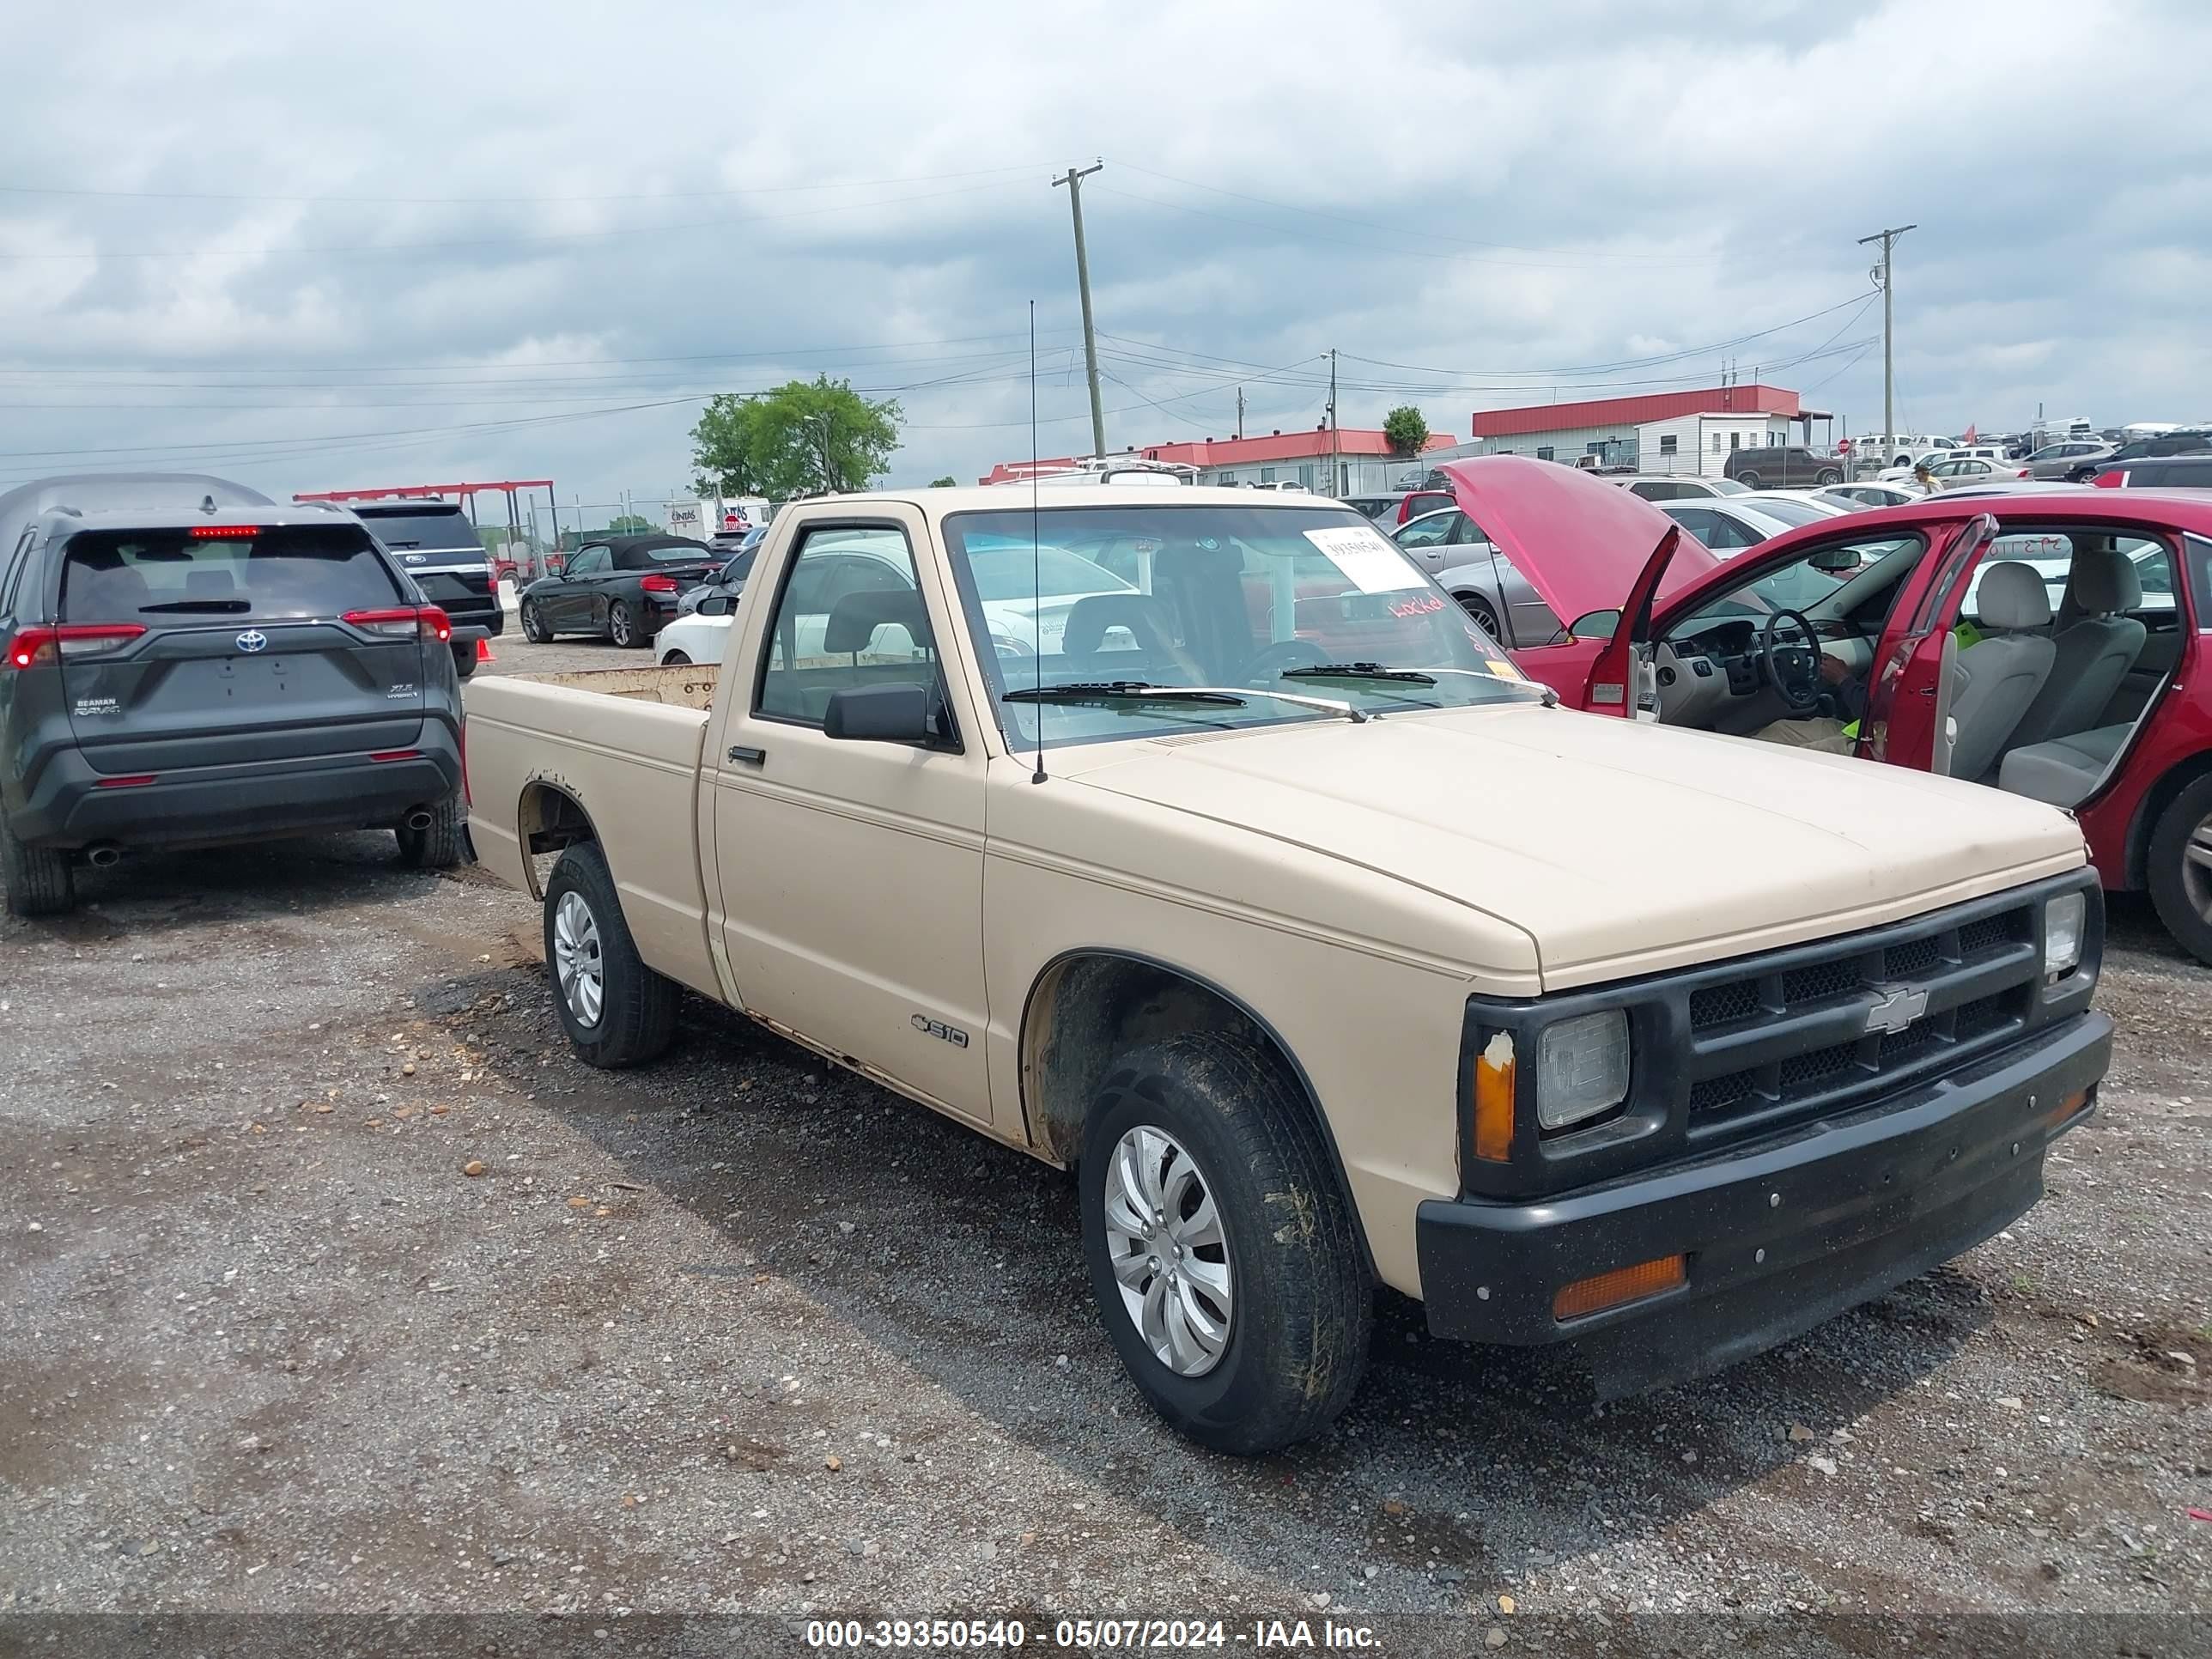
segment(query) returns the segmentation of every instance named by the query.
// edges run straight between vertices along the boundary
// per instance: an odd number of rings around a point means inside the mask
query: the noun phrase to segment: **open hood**
[[[1637,578],[1674,521],[1630,490],[1565,465],[1516,456],[1492,456],[1449,462],[1442,467],[1459,505],[1532,585],[1563,625],[1595,611],[1622,607]],[[1662,602],[1723,562],[1685,532],[1659,586]]]

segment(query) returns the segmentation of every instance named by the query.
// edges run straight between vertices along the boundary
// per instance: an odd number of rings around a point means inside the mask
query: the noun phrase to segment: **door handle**
[[[728,750],[728,757],[731,761],[755,766],[764,766],[766,756],[764,749],[743,745],[732,745]]]

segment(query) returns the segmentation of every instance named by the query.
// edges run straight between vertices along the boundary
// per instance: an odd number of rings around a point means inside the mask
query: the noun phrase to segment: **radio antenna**
[[[1030,392],[1032,458],[1031,473],[1033,580],[1032,643],[1036,688],[1041,695],[1043,687],[1040,520],[1038,496],[1039,454],[1037,436],[1035,300],[1030,301]],[[1046,706],[1041,700],[1035,705],[1037,725],[1033,783],[1041,784],[1047,781],[1042,737]]]

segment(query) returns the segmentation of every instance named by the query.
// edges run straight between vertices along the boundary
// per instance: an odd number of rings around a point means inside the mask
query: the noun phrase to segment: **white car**
[[[1728,477],[1650,474],[1608,476],[1606,481],[1627,489],[1630,493],[1656,503],[1671,500],[1704,499],[1747,493],[1749,487]]]
[[[2024,464],[2012,461],[1996,461],[1974,457],[1938,459],[1924,463],[1934,491],[1940,492],[1969,486],[2005,483],[2029,478],[2029,471]],[[1876,482],[1917,481],[1912,468],[1887,470],[1879,475]]]
[[[1797,527],[1844,515],[1854,509],[1825,499],[1815,491],[1778,489],[1750,493],[1729,499],[1728,505],[1753,509]]]
[[[1661,501],[1657,507],[1714,553],[1728,557],[1796,527],[1793,524],[1767,510],[1740,505],[1735,497],[1700,501]]]
[[[687,664],[719,664],[734,615],[734,606],[726,606],[712,615],[696,611],[682,615],[663,627],[653,641],[657,661],[662,665],[682,665]]]
[[[1815,498],[1831,501],[1850,511],[1902,505],[1922,499],[1926,493],[1909,483],[1889,483],[1871,481],[1830,487],[1813,492]]]

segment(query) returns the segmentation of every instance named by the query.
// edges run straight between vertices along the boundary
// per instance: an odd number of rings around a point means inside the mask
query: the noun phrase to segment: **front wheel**
[[[1735,475],[1735,481],[1742,484],[1747,490],[1758,490],[1761,486],[1760,476],[1757,471],[1747,470]]]
[[[693,660],[685,653],[679,649],[672,649],[660,658],[661,665],[690,665]]]
[[[534,600],[525,600],[520,607],[520,623],[526,639],[531,642],[542,644],[550,642],[554,636],[545,622],[539,606]]]
[[[673,1035],[677,985],[643,963],[624,920],[611,872],[596,842],[574,844],[562,853],[547,884],[544,911],[545,958],[554,977],[556,1012],[578,1056],[593,1066],[613,1069],[649,1061],[665,1050]]]
[[[1338,1181],[1306,1098],[1275,1054],[1241,1036],[1205,1032],[1176,1036],[1118,1056],[1091,1110],[1079,1173],[1083,1231],[1093,1291],[1112,1344],[1142,1394],[1171,1427],[1212,1449],[1242,1455],[1274,1451],[1324,1431],[1350,1401],[1365,1370],[1372,1322],[1372,1298],[1351,1203]]]
[[[2158,916],[2182,946],[2201,961],[2212,964],[2212,774],[2191,783],[2165,808],[2154,825],[2148,849],[2148,887]]]
[[[1462,608],[1472,619],[1475,621],[1493,641],[1502,639],[1498,620],[1495,609],[1486,597],[1474,592],[1463,592],[1455,596]]]
[[[609,638],[618,648],[634,648],[647,642],[639,631],[626,602],[617,599],[610,602],[607,611],[607,630]]]
[[[1844,481],[1842,472],[1836,469],[1824,469],[1816,474],[1816,486],[1826,488],[1841,484]]]
[[[8,913],[26,919],[64,914],[75,907],[73,873],[67,853],[58,849],[32,847],[21,842],[0,817],[0,888],[3,888]]]

